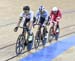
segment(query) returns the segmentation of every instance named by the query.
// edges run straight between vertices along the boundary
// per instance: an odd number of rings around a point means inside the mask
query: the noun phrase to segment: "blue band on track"
[[[75,46],[75,36],[71,36],[71,37],[64,39],[53,44],[52,44],[49,46],[40,50],[39,51],[29,55],[26,57],[21,59],[20,61],[53,61],[51,60],[57,57],[57,56],[61,54],[65,51],[74,46]]]

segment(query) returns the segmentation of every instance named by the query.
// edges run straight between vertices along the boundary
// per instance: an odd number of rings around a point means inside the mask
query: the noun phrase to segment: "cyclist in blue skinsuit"
[[[43,7],[45,6],[40,6],[39,9],[36,14],[36,19],[38,24],[40,24],[38,27],[38,31],[42,29],[41,28],[43,25],[46,30],[46,34],[47,32],[46,24],[48,20],[48,11]]]

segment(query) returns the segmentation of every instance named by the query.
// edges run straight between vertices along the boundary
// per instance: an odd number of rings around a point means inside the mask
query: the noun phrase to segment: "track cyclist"
[[[16,33],[19,27],[21,22],[23,22],[23,27],[26,27],[28,28],[26,29],[23,28],[23,33],[26,34],[25,30],[26,31],[27,31],[29,35],[32,35],[32,30],[31,32],[32,27],[33,19],[34,14],[33,11],[31,11],[29,6],[24,6],[23,9],[23,11],[20,15],[19,21],[16,27],[15,28],[14,30]]]
[[[53,33],[56,34],[56,25],[58,24],[59,26],[59,22],[62,17],[61,9],[60,11],[59,8],[55,7],[54,6],[50,12],[50,24],[51,26],[55,25],[54,28]]]
[[[46,24],[48,20],[48,11],[43,7],[45,6],[40,6],[36,14],[36,19],[38,24],[40,24],[38,27],[38,31],[41,30],[42,26],[43,26],[45,30],[46,28],[46,33],[45,37],[47,41],[47,29]]]

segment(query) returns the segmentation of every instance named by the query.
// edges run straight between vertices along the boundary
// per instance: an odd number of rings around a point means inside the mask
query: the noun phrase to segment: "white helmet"
[[[39,9],[40,10],[44,10],[45,9],[44,6],[40,6]]]
[[[58,11],[58,8],[56,7],[54,7],[53,6],[52,11]]]

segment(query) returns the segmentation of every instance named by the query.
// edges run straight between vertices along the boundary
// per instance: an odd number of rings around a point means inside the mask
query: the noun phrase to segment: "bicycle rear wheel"
[[[24,46],[25,40],[24,35],[20,34],[22,35],[19,35],[16,43],[16,53],[17,55],[21,54],[24,48]]]

